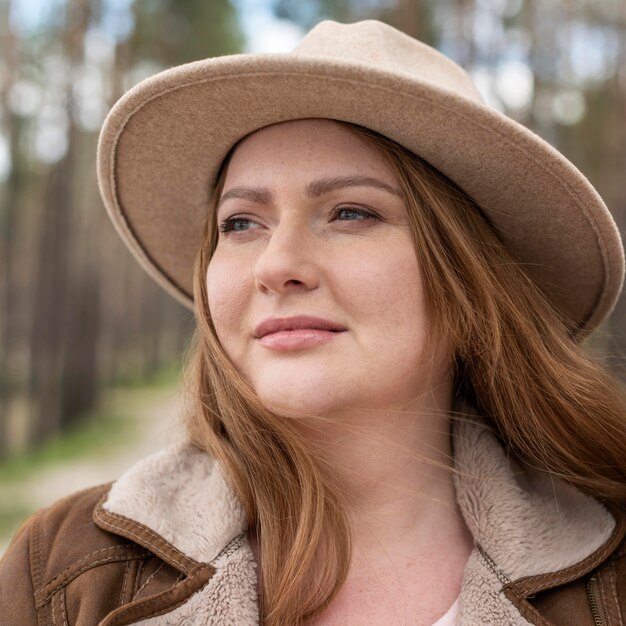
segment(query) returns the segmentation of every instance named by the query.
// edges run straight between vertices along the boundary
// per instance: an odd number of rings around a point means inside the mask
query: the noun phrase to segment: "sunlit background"
[[[137,458],[179,436],[182,404],[180,365],[194,326],[192,315],[166,295],[139,267],[115,235],[97,191],[95,161],[98,132],[109,109],[124,92],[146,77],[171,66],[212,56],[245,52],[270,53],[290,51],[307,30],[324,18],[348,22],[371,18],[380,19],[438,48],[470,70],[486,102],[532,129],[571,159],[600,191],[624,233],[626,222],[626,0],[363,0],[359,1],[275,0],[0,0],[0,96],[0,551],[21,520],[32,511],[75,489],[113,479]],[[626,350],[626,298],[622,298],[614,313],[588,345],[622,376]]]

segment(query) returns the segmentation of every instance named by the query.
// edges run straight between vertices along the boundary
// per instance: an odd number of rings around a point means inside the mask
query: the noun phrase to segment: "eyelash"
[[[378,216],[371,212],[357,207],[338,207],[331,212],[331,217],[336,218],[343,211],[348,211],[362,215],[365,218],[362,220],[339,220],[342,221],[363,221],[371,219],[380,219]],[[240,217],[231,217],[220,222],[218,228],[220,233],[239,232],[243,231],[235,231],[234,224],[238,222],[251,222],[252,220]]]
[[[237,222],[243,222],[241,221],[247,222],[251,221],[244,218],[232,217],[234,218],[229,218],[224,220],[219,224],[218,228],[220,233],[226,233],[234,231],[234,224]]]
[[[372,219],[379,219],[377,215],[370,211],[357,207],[342,206],[335,208],[331,213],[332,218],[336,218],[340,212],[345,211],[350,211],[364,216],[365,220]]]

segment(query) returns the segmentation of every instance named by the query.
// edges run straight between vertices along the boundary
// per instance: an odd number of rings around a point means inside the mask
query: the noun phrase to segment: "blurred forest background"
[[[171,66],[211,56],[244,52],[287,52],[305,31],[325,17],[344,22],[378,18],[440,49],[470,70],[487,102],[532,129],[570,158],[601,192],[624,234],[626,225],[626,0],[190,0],[0,0],[0,482],[3,466],[69,436],[81,448],[80,428],[93,428],[93,415],[103,416],[103,396],[114,387],[151,381],[154,402],[160,403],[159,387],[177,384],[179,365],[194,326],[192,314],[164,293],[139,267],[116,236],[102,205],[97,188],[95,162],[98,131],[109,109],[124,92],[144,78]],[[626,350],[626,300],[623,296],[612,316],[589,343],[622,377]],[[102,440],[121,427],[119,423],[93,432]],[[0,507],[9,508],[7,495]]]

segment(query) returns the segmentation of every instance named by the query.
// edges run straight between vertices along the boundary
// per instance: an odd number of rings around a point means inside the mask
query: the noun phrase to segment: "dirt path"
[[[152,389],[148,392],[144,391],[123,391],[122,394],[128,394],[128,401],[133,403],[132,414],[136,419],[135,436],[125,445],[115,447],[97,456],[71,460],[63,464],[42,468],[25,479],[0,489],[0,500],[18,498],[20,503],[32,511],[49,505],[60,498],[78,490],[114,480],[138,460],[151,453],[182,438],[181,414],[183,405],[180,387],[169,387],[161,389]],[[0,555],[4,552],[13,533],[0,537]]]

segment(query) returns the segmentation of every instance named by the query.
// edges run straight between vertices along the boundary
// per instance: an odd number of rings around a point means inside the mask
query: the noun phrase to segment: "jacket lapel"
[[[522,464],[508,457],[496,436],[472,408],[462,406],[464,418],[455,420],[452,431],[455,460],[455,485],[459,506],[476,544],[465,569],[458,622],[462,626],[479,624],[506,624],[524,626],[530,624],[505,594],[505,587],[515,581],[559,571],[583,561],[609,540],[615,527],[614,518],[603,505],[556,478]],[[206,454],[179,443],[141,461],[115,483],[94,514],[94,519],[101,527],[132,539],[188,574],[208,565],[215,572],[201,588],[192,587],[185,602],[171,611],[135,622],[152,626],[236,623],[245,626],[259,623],[255,559],[246,538],[246,517],[240,502],[226,481],[218,464]]]
[[[253,555],[245,536],[246,524],[245,514],[238,499],[228,485],[218,465],[208,455],[183,444],[178,444],[144,459],[135,465],[116,482],[94,512],[94,521],[104,529],[132,539],[187,575],[192,582],[184,591],[185,595],[173,594],[167,611],[149,618],[150,612],[134,611],[141,617],[133,622],[145,626],[189,626],[235,624],[246,626],[258,624],[257,582]],[[146,603],[146,609],[154,610],[154,604]]]
[[[521,579],[551,574],[553,583],[558,580],[556,573],[586,560],[610,539],[615,528],[615,519],[602,504],[555,477],[510,458],[493,432],[470,406],[465,405],[463,418],[455,421],[452,431],[455,460],[455,483],[458,502],[466,523],[474,538],[476,546],[467,565],[462,588],[459,625],[498,624],[525,625],[529,623],[505,595],[505,586]]]

